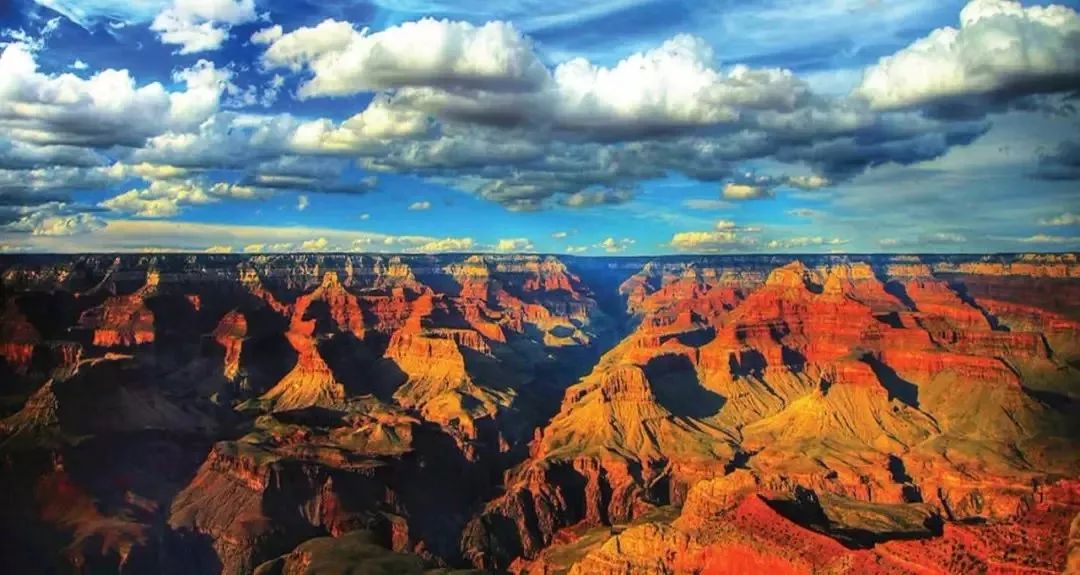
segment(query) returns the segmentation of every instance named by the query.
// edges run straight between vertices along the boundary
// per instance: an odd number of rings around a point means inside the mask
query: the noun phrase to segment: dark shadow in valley
[[[876,314],[872,317],[878,321],[892,328],[900,329],[904,327],[897,312],[889,312],[888,313]]]
[[[765,503],[780,515],[797,524],[821,532],[828,531],[829,520],[825,513],[815,492],[800,486],[796,486],[791,499],[763,499]]]
[[[179,575],[183,573],[218,572],[223,568],[208,535],[188,532],[173,532],[168,524],[171,503],[177,494],[191,482],[209,452],[215,438],[202,435],[182,434],[171,431],[147,430],[96,435],[64,450],[64,466],[72,481],[92,497],[96,508],[107,516],[125,517],[129,520],[147,525],[148,530],[142,543],[133,547],[124,564],[122,572],[137,574],[163,573]],[[112,565],[113,561],[107,554],[87,557],[88,565],[91,561],[102,566]],[[99,545],[84,548],[104,549]],[[118,572],[114,569],[101,572]]]
[[[715,330],[712,326],[692,331],[681,333],[676,336],[679,342],[684,345],[697,348],[705,345],[712,341],[715,337]]]
[[[817,495],[814,491],[798,486],[795,490],[792,499],[765,500],[768,505],[779,514],[796,524],[831,537],[849,549],[869,549],[880,543],[892,540],[911,540],[926,539],[941,535],[944,521],[937,514],[927,517],[920,526],[907,529],[885,528],[881,530],[873,530],[860,527],[843,525],[830,520]]]
[[[1010,331],[1008,327],[1000,322],[998,318],[977,302],[974,297],[970,294],[966,285],[962,282],[954,281],[947,284],[953,291],[964,303],[980,312],[990,325],[992,330],[997,331]]]
[[[317,344],[318,352],[329,368],[335,380],[341,383],[345,388],[348,396],[374,394],[376,386],[372,376],[373,371],[372,366],[376,360],[363,342],[350,332],[342,332],[329,337],[320,338]]]
[[[36,329],[44,340],[65,339],[69,328],[77,324],[80,314],[86,307],[86,302],[74,297],[71,293],[59,291],[54,293],[36,292],[30,292],[6,297],[14,297],[19,310]]]
[[[762,353],[753,349],[743,349],[737,354],[729,354],[729,368],[733,377],[755,377],[759,378],[763,377],[765,366],[766,368],[766,359]]]
[[[909,297],[903,284],[896,280],[890,280],[883,283],[884,291],[898,300],[911,311],[917,311],[917,307],[914,301]]]
[[[806,359],[804,355],[798,351],[787,346],[784,344],[781,348],[781,358],[784,365],[793,373],[800,373],[805,369]]]
[[[245,339],[240,356],[240,366],[248,381],[248,387],[254,395],[258,395],[268,390],[283,378],[297,364],[298,354],[282,333],[272,333]]]
[[[431,288],[435,293],[442,294],[448,297],[460,297],[462,290],[462,285],[456,278],[448,273],[418,273],[414,270],[415,275],[418,282]],[[443,272],[440,268],[439,272]]]
[[[890,399],[897,399],[913,408],[919,408],[918,387],[914,384],[904,379],[894,370],[874,355],[869,353],[862,356],[861,360],[869,365],[882,385],[888,392]]]
[[[901,485],[902,497],[906,503],[919,503],[923,501],[921,493],[918,487],[912,483],[914,479],[906,472],[906,467],[902,459],[895,455],[889,455],[887,466],[893,481]]]
[[[1053,391],[1035,389],[1024,385],[1023,390],[1026,394],[1047,406],[1053,409],[1061,411],[1067,411],[1068,409],[1077,405],[1077,401],[1065,394]]]
[[[724,397],[703,387],[699,382],[697,373],[689,359],[683,355],[669,354],[656,357],[650,360],[645,367],[645,372],[657,400],[662,406],[676,416],[703,418],[716,415],[727,401]]]
[[[911,476],[907,474],[905,465],[902,459],[895,455],[888,455],[888,468],[893,481],[897,483],[906,483],[912,480]]]

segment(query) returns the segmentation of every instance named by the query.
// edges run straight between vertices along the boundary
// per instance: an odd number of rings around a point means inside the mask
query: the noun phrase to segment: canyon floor
[[[210,254],[4,256],[0,260],[0,558],[5,573],[321,574],[482,572],[526,574],[749,573],[1080,573],[1080,258],[1076,254],[635,257],[587,258],[524,255]]]

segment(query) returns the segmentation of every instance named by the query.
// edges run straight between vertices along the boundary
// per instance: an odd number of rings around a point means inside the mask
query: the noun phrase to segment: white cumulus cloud
[[[157,180],[151,182],[149,186],[139,189],[133,189],[101,202],[101,207],[146,218],[166,218],[176,216],[184,206],[212,204],[225,199],[251,200],[261,196],[257,190],[246,186],[224,183],[216,183],[208,187],[194,180]]]
[[[960,26],[939,28],[895,54],[883,58],[866,72],[855,92],[877,109],[903,108],[966,95],[997,95],[1003,98],[1075,88],[1080,72],[1080,15],[1070,7],[1059,5],[1024,7],[1015,0],[972,0],[960,12]]]
[[[593,247],[601,249],[608,253],[619,253],[623,252],[631,246],[636,243],[636,240],[629,238],[616,239],[615,237],[607,237]]]
[[[506,252],[522,252],[533,251],[534,247],[531,241],[526,238],[508,238],[504,239],[499,239],[495,246],[495,251]]]
[[[174,0],[172,4],[156,16],[150,26],[151,30],[157,32],[162,43],[179,46],[178,54],[191,54],[219,49],[228,38],[232,26],[253,21],[257,18],[254,0]]]
[[[418,21],[408,22],[376,32],[367,29],[357,30],[348,22],[326,20],[314,27],[303,27],[272,40],[262,59],[265,66],[308,70],[312,76],[299,90],[300,97],[339,96],[377,89],[435,85],[451,87],[504,89],[525,89],[546,81],[547,72],[533,51],[531,42],[510,23],[495,21],[479,26],[464,22],[425,18]]]

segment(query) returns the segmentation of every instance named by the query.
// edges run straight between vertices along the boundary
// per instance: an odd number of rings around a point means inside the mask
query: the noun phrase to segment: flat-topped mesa
[[[562,291],[573,294],[575,293],[575,285],[581,280],[571,274],[563,262],[552,256],[548,256],[539,261],[531,259],[525,262],[523,267],[526,275],[521,288],[526,292],[551,292]]]
[[[436,331],[414,332],[403,329],[398,331],[392,336],[384,356],[393,359],[409,377],[433,376],[438,375],[437,379],[444,381],[451,387],[459,382],[469,380],[465,367],[464,358],[458,347],[458,340],[446,333],[440,333]],[[472,341],[473,344],[479,346],[483,343]]]
[[[810,291],[802,286],[801,274],[784,273],[780,286],[768,285],[751,293],[730,315],[716,337],[725,342],[736,341],[762,352],[769,365],[803,363],[797,357],[810,362],[824,362],[849,356],[853,350],[866,345],[874,345],[882,339],[889,328],[875,318],[870,307],[852,298],[827,296]],[[791,287],[793,281],[798,287]]]
[[[708,283],[694,270],[687,270],[686,275],[669,281],[649,295],[643,303],[643,311],[648,311],[648,307],[658,307],[682,301],[688,302],[702,299],[712,290],[712,286]]]
[[[743,294],[762,285],[765,278],[758,270],[750,271],[711,267],[695,263],[673,264],[659,264],[648,261],[640,271],[620,284],[620,294],[626,297],[628,312],[640,316],[652,314],[671,306],[681,306],[699,311],[707,318],[719,314],[724,310],[735,307]]]
[[[1044,335],[1051,349],[1046,351],[1052,352],[1055,356],[1060,356],[1067,361],[1080,357],[1080,323],[1061,314],[1048,311],[1038,307],[1011,302],[979,298],[980,305],[994,316],[999,323],[1008,327],[1009,332],[994,332],[995,334],[1008,333],[1024,333],[1038,337]],[[1041,353],[1042,349],[1036,349]]]
[[[967,331],[953,332],[951,338],[944,342],[950,349],[964,354],[995,357],[1006,357],[1030,359],[1047,359],[1051,356],[1051,352],[1042,333],[1002,331]]]
[[[453,537],[433,530],[448,524],[432,516],[438,511],[464,514],[463,502],[473,490],[470,469],[461,464],[456,454],[428,445],[413,458],[414,436],[428,440],[439,436],[399,410],[376,402],[365,402],[364,409],[317,426],[291,422],[304,414],[259,417],[252,432],[238,440],[217,442],[186,487],[172,499],[167,525],[180,536],[194,535],[206,540],[199,549],[210,546],[217,557],[196,557],[192,572],[251,573],[255,566],[286,552],[307,539],[323,534],[339,537],[358,528],[376,529],[400,551],[418,549],[426,556],[446,557],[455,552],[441,547],[456,547]]]
[[[464,299],[487,301],[489,294],[489,284],[491,280],[491,273],[488,263],[482,255],[473,255],[460,262],[455,262],[447,265],[442,269],[448,274],[461,286],[459,296]]]
[[[409,304],[409,315],[400,329],[400,331],[410,334],[418,334],[431,324],[430,316],[434,313],[436,306],[435,295],[432,293],[425,293],[420,295]],[[440,301],[439,304],[444,306],[444,302]]]
[[[42,340],[38,330],[27,319],[19,309],[15,298],[10,298],[7,302],[0,317],[0,355],[16,373],[25,374],[29,368],[35,347]]]
[[[146,305],[146,299],[156,294],[160,279],[159,271],[151,269],[147,272],[145,285],[132,294],[109,297],[102,305],[85,311],[79,319],[80,325],[93,330],[93,345],[100,347],[129,347],[153,342],[155,338],[155,318],[153,313]]]
[[[411,267],[399,256],[393,256],[385,259],[375,256],[372,268],[374,276],[373,288],[382,289],[389,289],[396,295],[404,296],[404,289],[419,293],[427,290],[417,279]]]
[[[500,317],[496,314],[491,314],[485,306],[466,303],[462,307],[461,312],[466,323],[474,330],[487,339],[495,342],[506,343],[507,339],[506,334],[501,324],[496,322]]]
[[[1022,384],[1017,374],[1007,363],[996,357],[986,357],[941,351],[927,350],[898,350],[886,349],[880,353],[881,360],[905,379],[920,382],[930,381],[939,375],[948,372],[953,373],[963,381],[975,384],[982,382],[1004,383],[1019,390]]]
[[[535,328],[543,334],[543,344],[551,348],[590,345],[594,333],[587,329],[598,313],[596,303],[588,297],[575,295],[570,299],[560,296],[549,298],[545,297],[548,292],[535,292],[527,297],[537,299],[536,303],[519,298],[500,286],[494,290],[492,310],[498,310],[499,324],[507,337],[515,335],[529,337],[530,328]]]
[[[644,371],[636,365],[622,365],[604,373],[599,387],[601,396],[605,402],[626,402],[648,404],[654,404],[656,399]]]
[[[977,301],[969,297],[961,297],[963,286],[955,290],[943,281],[924,276],[906,279],[903,285],[908,298],[912,301],[917,311],[911,315],[918,327],[925,330],[936,344],[959,353],[979,356],[1023,358],[1044,360],[1052,356],[1052,351],[1047,345],[1044,335],[1049,335],[1054,331],[1039,324],[1029,325],[1023,320],[1011,330],[995,329],[1001,322],[994,314],[994,307],[1007,312],[1009,306],[998,306],[990,299],[991,306],[981,300]],[[906,314],[899,319],[904,321]]]
[[[819,367],[821,383],[820,389],[827,394],[827,389],[833,386],[854,386],[866,388],[886,396],[887,391],[882,385],[878,377],[869,363],[862,361],[842,361],[838,360]]]
[[[905,292],[923,318],[943,323],[951,328],[988,331],[992,328],[989,321],[981,311],[963,300],[944,281],[922,277],[917,277],[904,282]],[[924,323],[930,331],[935,331],[933,327]]]
[[[500,430],[505,430],[505,425],[517,425],[522,422],[497,420],[496,416],[511,403],[516,395],[517,375],[498,368],[489,356],[479,355],[477,361],[487,364],[487,368],[471,370],[466,363],[464,352],[471,348],[481,354],[486,353],[486,343],[472,330],[433,329],[421,334],[406,333],[402,329],[393,335],[384,357],[393,360],[406,379],[394,392],[394,399],[402,406],[418,410],[424,418],[461,433],[465,438],[476,439],[481,431],[477,423],[482,420],[491,422]],[[489,380],[494,380],[495,386],[491,388]],[[478,381],[474,376],[484,376]]]
[[[223,374],[230,381],[235,381],[239,373],[240,365],[239,361],[244,340],[247,335],[248,325],[245,315],[236,309],[223,316],[212,334],[216,342],[225,349],[224,368]]]
[[[488,293],[494,300],[493,307],[505,311],[511,321],[506,326],[518,332],[524,323],[541,324],[541,330],[546,331],[542,325],[547,319],[578,320],[587,324],[596,308],[596,303],[580,278],[570,272],[563,262],[551,256],[541,258],[537,256],[520,256],[493,260],[491,280]]]
[[[489,322],[475,305],[465,303],[465,308],[471,312],[459,314],[459,309],[451,305],[446,297],[429,292],[420,295],[410,303],[410,311],[402,326],[391,336],[391,347],[399,348],[415,338],[448,339],[463,347],[488,355],[492,351],[484,338],[490,333],[493,341],[506,341],[498,324]]]
[[[728,511],[738,506],[745,497],[758,490],[758,479],[749,470],[737,469],[730,474],[720,477],[703,480],[696,483],[689,490],[679,517],[674,523],[676,527],[688,531],[702,528]]]
[[[346,442],[358,452],[373,455],[401,455],[414,449],[413,439],[422,420],[395,409],[385,411],[373,410],[361,413],[353,411],[343,419],[348,425],[331,431],[329,435],[331,440]]]
[[[829,297],[849,297],[866,305],[877,311],[892,311],[906,309],[904,305],[894,296],[886,292],[885,287],[877,277],[870,265],[864,262],[855,262],[831,266],[829,268],[822,289],[822,295]]]

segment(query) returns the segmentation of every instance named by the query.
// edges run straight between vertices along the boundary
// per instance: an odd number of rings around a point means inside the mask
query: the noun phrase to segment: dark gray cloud
[[[1080,179],[1080,141],[1074,140],[1060,142],[1053,151],[1040,157],[1034,174],[1037,178],[1049,180],[1069,180]]]

